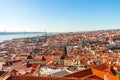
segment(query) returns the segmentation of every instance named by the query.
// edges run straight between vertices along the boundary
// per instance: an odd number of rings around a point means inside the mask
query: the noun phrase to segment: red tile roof
[[[86,76],[92,75],[92,71],[89,67],[89,69],[87,69],[73,73],[66,76],[64,77],[71,77],[78,78],[82,78]]]
[[[44,77],[30,76],[11,76],[6,80],[82,80],[80,79],[75,78],[71,78],[59,77],[52,77],[48,76]]]
[[[102,65],[98,65],[94,67],[90,68],[80,71],[73,73],[63,77],[60,77],[46,76],[47,77],[43,76],[40,77],[36,76],[38,77],[32,76],[12,76],[7,79],[8,80],[103,80],[104,78],[105,73],[106,75],[106,69],[108,74],[109,80],[114,80],[112,79],[117,80],[119,80],[120,77],[118,76],[114,76],[110,70],[109,72],[109,68],[108,65],[104,64],[100,64]]]

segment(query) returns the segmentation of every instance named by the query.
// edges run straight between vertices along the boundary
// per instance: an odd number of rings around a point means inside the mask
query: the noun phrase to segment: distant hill
[[[23,34],[27,34],[40,33],[45,33],[43,32],[0,32],[0,35],[12,35]]]

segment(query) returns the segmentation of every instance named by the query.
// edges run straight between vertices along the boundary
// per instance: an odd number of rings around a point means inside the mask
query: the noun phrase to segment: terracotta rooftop
[[[66,76],[63,77],[67,77],[78,78],[84,80],[103,80],[104,79],[104,75],[108,72],[108,74],[109,80],[114,80],[112,79],[117,80],[119,80],[120,77],[116,75],[115,76],[111,70],[110,72],[108,65],[106,64],[100,64],[102,65],[98,65],[94,67],[90,68],[80,71],[70,74]]]
[[[60,77],[52,77],[48,76],[44,77],[46,76],[42,77],[32,76],[11,76],[6,80],[81,80],[76,78],[72,78]]]
[[[14,69],[18,71],[19,70],[26,70],[28,68],[20,63],[22,62],[17,62],[19,63],[16,63],[10,66],[5,68],[5,69],[10,68],[11,70]]]
[[[42,60],[42,55],[35,55],[34,59],[38,59]]]
[[[97,66],[96,66],[93,68],[99,70],[103,71],[109,68],[108,66],[110,65],[106,64],[102,64]]]
[[[93,74],[91,69],[89,69],[91,68],[87,69],[73,73],[65,76],[63,77],[72,77],[77,78],[81,78],[92,75]]]

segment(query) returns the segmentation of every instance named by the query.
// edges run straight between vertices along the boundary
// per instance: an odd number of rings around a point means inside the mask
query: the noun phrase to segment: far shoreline
[[[46,33],[45,32],[26,32],[26,33],[23,33],[23,32],[2,32],[2,33],[11,33],[11,34],[3,34],[2,35],[0,34],[0,37],[1,39],[0,39],[0,43],[5,42],[5,41],[9,41],[15,39],[29,38],[29,37],[32,38],[32,37],[37,37],[37,36],[44,36],[44,35],[54,35],[54,34],[58,34],[58,33],[52,33],[52,32],[50,33],[50,32],[46,32]],[[1,33],[1,32],[0,32]],[[17,33],[17,34],[16,34]]]

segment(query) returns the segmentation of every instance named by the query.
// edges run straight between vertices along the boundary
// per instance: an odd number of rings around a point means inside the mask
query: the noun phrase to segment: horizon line
[[[63,33],[66,32],[64,33],[69,32],[67,33],[72,32],[84,32],[95,31],[99,31],[106,30],[104,31],[113,30],[120,30],[120,29],[98,29],[94,30],[86,30],[74,31],[46,31],[47,32],[59,32]],[[12,33],[13,32],[13,33],[18,32],[22,33],[20,32],[25,33],[29,32],[27,33],[32,32],[36,33],[41,32],[46,32],[44,31],[4,31],[0,31],[0,33],[10,33],[8,32]]]

